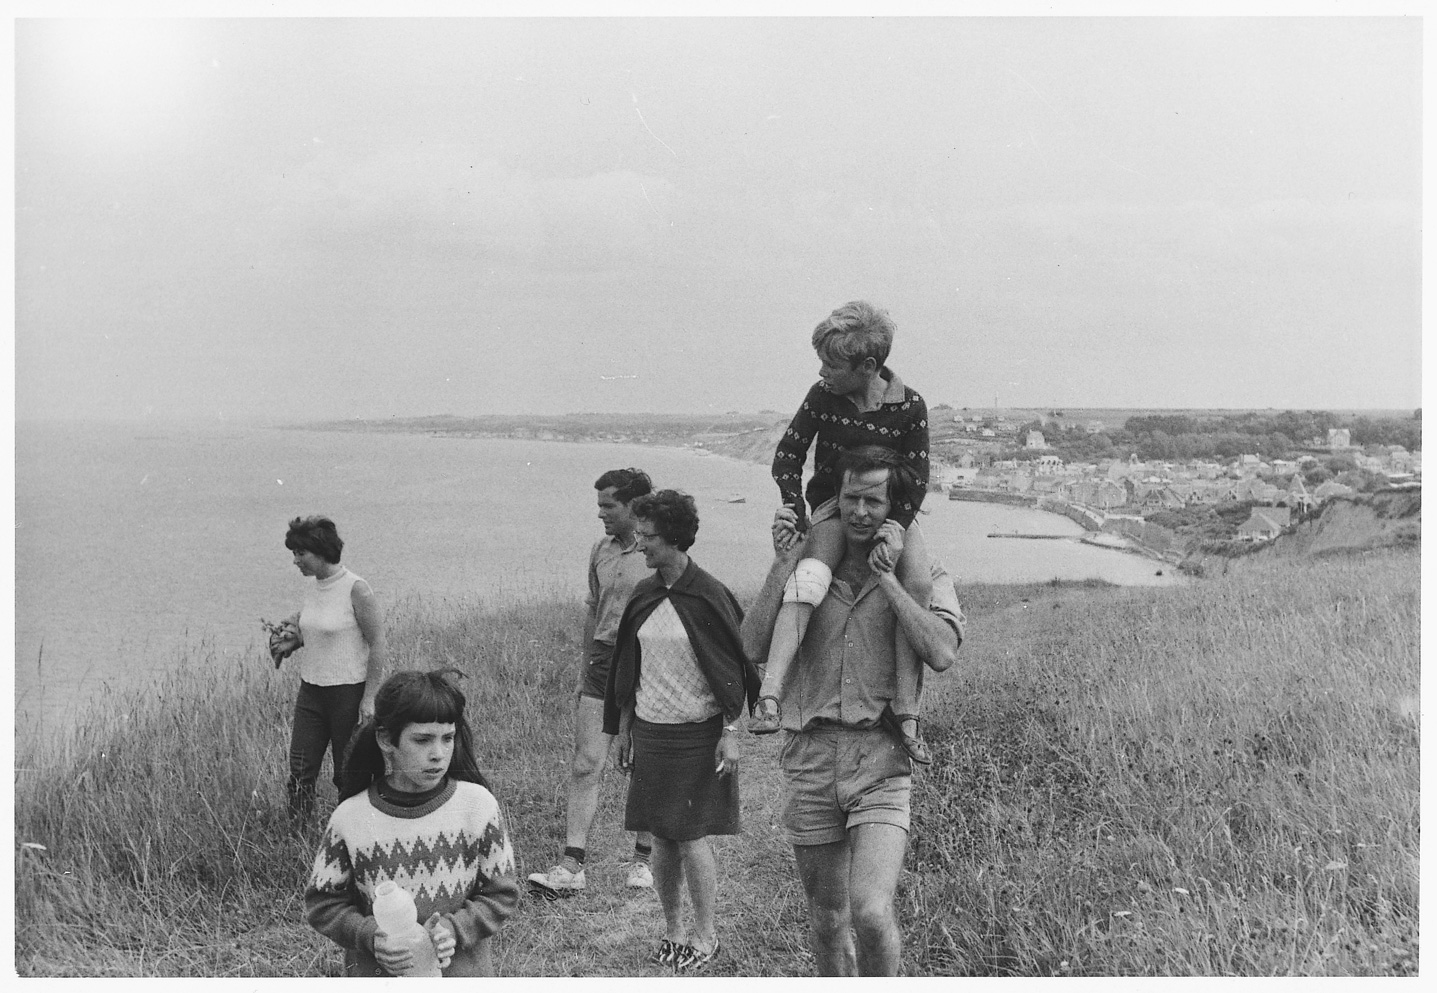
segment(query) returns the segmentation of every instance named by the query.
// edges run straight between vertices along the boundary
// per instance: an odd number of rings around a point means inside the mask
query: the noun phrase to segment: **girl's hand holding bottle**
[[[407,936],[390,935],[381,930],[376,933],[374,940],[374,952],[376,961],[392,975],[401,975],[416,967],[416,958],[412,949],[412,939]],[[449,924],[436,911],[425,921],[423,927],[433,945],[438,968],[442,970],[448,967],[453,958],[457,945],[455,934]]]
[[[448,967],[456,949],[456,936],[449,924],[443,919],[439,913],[435,912],[425,921],[424,926],[434,945],[438,966],[442,970]]]
[[[376,933],[374,939],[374,958],[390,975],[400,976],[415,965],[415,959],[408,942],[404,937],[388,934],[381,930]]]

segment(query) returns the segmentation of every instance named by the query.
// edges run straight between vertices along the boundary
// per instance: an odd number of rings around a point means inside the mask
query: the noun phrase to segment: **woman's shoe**
[[[722,948],[716,937],[712,950],[703,953],[691,945],[681,946],[675,965],[677,971],[691,972],[701,970],[719,956]]]
[[[657,965],[674,965],[681,949],[687,949],[688,945],[678,945],[665,937],[649,957],[649,963]]]
[[[758,735],[772,734],[781,730],[781,712],[778,699],[770,695],[765,695],[758,699],[754,715],[748,723],[747,728],[750,733]],[[771,701],[773,706],[771,710],[758,711],[765,701]]]

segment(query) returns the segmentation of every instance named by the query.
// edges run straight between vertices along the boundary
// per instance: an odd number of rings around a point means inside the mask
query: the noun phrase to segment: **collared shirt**
[[[874,726],[895,693],[897,615],[886,594],[879,588],[876,574],[870,576],[856,594],[845,581],[834,579],[824,600],[816,607],[781,696],[782,727],[798,733],[826,723],[861,729]],[[933,589],[929,608],[954,629],[961,644],[965,622],[950,575],[938,560],[932,560]]]
[[[598,540],[591,551],[588,574],[589,594],[586,602],[595,622],[594,639],[613,646],[624,610],[637,583],[652,574],[636,541],[626,550],[614,536],[606,535]]]

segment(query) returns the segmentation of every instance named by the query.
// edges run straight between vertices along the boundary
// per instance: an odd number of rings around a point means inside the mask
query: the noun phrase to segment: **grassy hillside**
[[[912,975],[1410,974],[1418,967],[1418,555],[1390,550],[1360,557],[1236,562],[1226,577],[1179,588],[963,587],[972,622],[959,667],[930,681],[925,705],[938,762],[915,783],[914,829],[900,894],[905,970]],[[221,672],[201,649],[152,694],[105,700],[61,747],[16,748],[16,964],[21,975],[332,975],[340,954],[301,923],[300,894],[315,840],[290,834],[283,817],[285,754],[295,676],[273,672],[257,650],[251,668]],[[483,762],[507,811],[523,874],[549,863],[560,847],[573,666],[578,658],[579,603],[538,602],[492,615],[461,611],[446,602],[407,602],[391,611],[400,664],[461,666]],[[499,969],[509,975],[655,975],[642,960],[662,927],[656,898],[622,890],[621,777],[609,775],[591,846],[591,893],[568,902],[526,904],[498,938]],[[809,975],[804,901],[777,829],[776,742],[744,736],[742,772],[745,834],[720,841],[719,929],[727,950],[719,975]]]

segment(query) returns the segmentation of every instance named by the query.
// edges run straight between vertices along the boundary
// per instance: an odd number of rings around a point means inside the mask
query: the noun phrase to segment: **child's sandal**
[[[754,715],[748,724],[747,728],[750,733],[758,735],[772,734],[781,730],[781,712],[778,699],[771,695],[765,695],[758,698]],[[757,712],[759,708],[765,701],[772,701],[773,705],[772,710],[766,710],[761,714]]]
[[[880,723],[896,740],[905,751],[913,762],[923,765],[932,764],[932,757],[925,743],[919,737],[906,733],[902,726],[903,719],[892,712],[891,708],[886,707],[880,716]]]
[[[923,740],[915,735],[908,734],[902,727],[902,719],[896,720],[896,726],[900,742],[912,761],[924,765],[932,764],[932,756]]]

